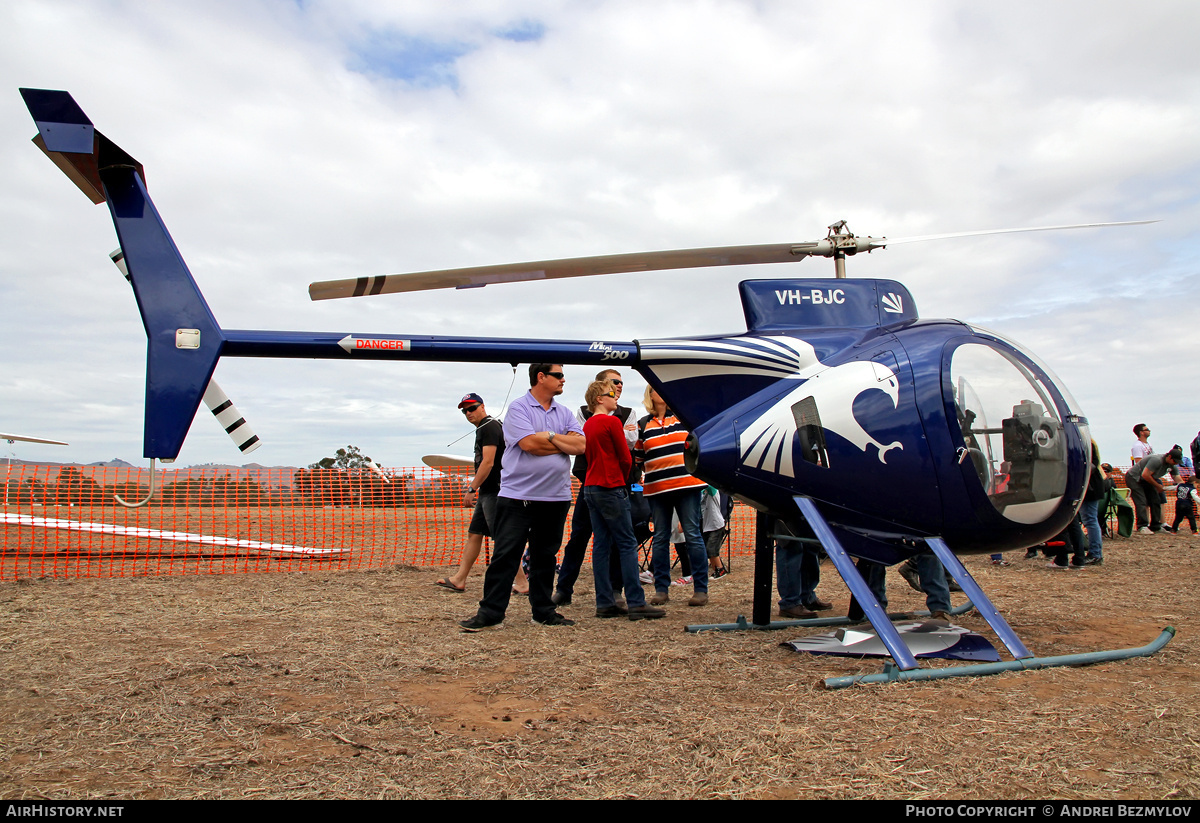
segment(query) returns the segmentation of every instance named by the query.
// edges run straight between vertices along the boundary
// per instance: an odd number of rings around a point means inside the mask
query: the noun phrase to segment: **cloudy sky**
[[[859,234],[902,236],[1005,227],[1158,218],[1154,226],[979,238],[900,246],[849,260],[851,276],[897,278],[911,289],[922,315],[976,322],[1021,340],[1052,365],[1080,401],[1107,460],[1127,462],[1133,422],[1148,422],[1156,448],[1190,440],[1200,426],[1197,256],[1200,252],[1200,5],[1193,2],[861,2],[454,2],[136,2],[10,0],[0,5],[0,133],[3,164],[0,278],[0,430],[69,440],[70,449],[20,444],[6,451],[24,459],[140,460],[145,340],[132,294],[106,256],[117,242],[105,207],[92,205],[29,141],[35,132],[17,87],[68,89],[101,130],[144,164],[151,193],[221,325],[230,328],[623,339],[741,331],[736,282],[755,276],[826,276],[833,266],[821,259],[758,270],[695,270],[311,303],[306,285],[320,279],[649,249],[816,240],[839,218]],[[466,391],[478,391],[495,411],[513,383],[509,366],[226,359],[215,375],[266,443],[248,459],[267,464],[307,464],[351,442],[387,466],[413,465],[428,452],[469,452],[468,427],[453,406]],[[179,463],[245,462],[202,408]],[[566,398],[577,403],[592,369],[570,367]],[[635,373],[627,386],[638,398],[644,384]]]

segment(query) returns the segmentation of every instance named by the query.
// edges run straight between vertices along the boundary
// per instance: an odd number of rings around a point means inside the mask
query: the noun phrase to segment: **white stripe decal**
[[[649,369],[665,383],[697,377],[722,377],[736,375],[754,375],[777,379],[793,376],[776,370],[770,370],[762,368],[733,366],[725,363],[723,364],[695,364],[681,365],[667,364],[651,365]]]
[[[756,348],[723,344],[707,343],[703,345],[683,346],[642,345],[643,360],[684,359],[704,359],[722,363],[736,361],[767,367],[775,366],[782,372],[794,372],[798,367],[798,358],[793,351],[782,355]]]
[[[768,369],[786,377],[819,364],[812,345],[798,338],[779,336],[760,338],[738,338],[702,341],[692,340],[640,341],[643,362],[650,364],[671,360],[701,360],[713,364],[740,363],[762,369]]]
[[[317,548],[292,546],[287,544],[267,543],[259,541],[135,527],[128,527],[104,523],[96,523],[40,517],[10,513],[0,513],[0,523],[35,527],[50,528],[129,536],[141,538],[251,549],[288,554],[329,555],[346,553],[350,549]]]

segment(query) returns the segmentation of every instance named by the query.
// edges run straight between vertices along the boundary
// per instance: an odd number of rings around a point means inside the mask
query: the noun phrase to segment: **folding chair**
[[[1106,537],[1112,538],[1117,535],[1124,537],[1130,537],[1133,532],[1135,517],[1133,507],[1119,489],[1110,488],[1107,493],[1102,521]]]

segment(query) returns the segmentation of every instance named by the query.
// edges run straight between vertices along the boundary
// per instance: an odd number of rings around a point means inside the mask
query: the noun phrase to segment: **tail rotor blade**
[[[213,378],[210,380],[202,399],[222,427],[229,435],[242,454],[248,454],[261,446],[261,441]],[[111,260],[129,282],[132,282],[125,260],[124,252],[120,247],[108,254]]]
[[[203,397],[203,401],[243,455],[252,452],[261,445],[261,441],[215,380],[210,380]]]

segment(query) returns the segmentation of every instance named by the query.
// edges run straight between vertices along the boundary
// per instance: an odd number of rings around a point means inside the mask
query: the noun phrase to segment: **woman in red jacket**
[[[621,421],[611,415],[617,407],[616,391],[610,380],[592,382],[586,391],[585,400],[591,414],[583,428],[587,443],[586,450],[587,471],[583,490],[592,522],[594,537],[592,559],[598,617],[605,618],[628,615],[630,620],[664,617],[665,610],[647,605],[639,576],[637,545],[631,521],[628,478],[632,467],[632,458]],[[613,596],[608,557],[613,550],[619,553],[621,573],[628,609],[618,606]]]

